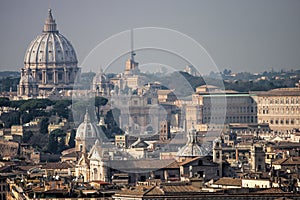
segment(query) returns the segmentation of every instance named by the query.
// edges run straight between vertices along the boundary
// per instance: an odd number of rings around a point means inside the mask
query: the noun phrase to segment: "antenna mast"
[[[134,61],[134,56],[136,55],[134,51],[134,41],[133,37],[134,39],[133,33],[133,29],[131,29],[131,60]]]

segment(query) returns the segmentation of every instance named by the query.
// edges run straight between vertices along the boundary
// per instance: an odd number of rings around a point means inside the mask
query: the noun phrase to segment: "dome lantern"
[[[43,32],[57,32],[58,34],[58,31],[56,27],[57,26],[54,19],[53,18],[51,9],[49,9],[48,12],[48,16],[46,20],[45,21]]]

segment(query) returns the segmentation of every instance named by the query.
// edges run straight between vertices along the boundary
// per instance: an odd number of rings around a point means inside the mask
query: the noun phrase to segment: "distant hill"
[[[16,71],[0,71],[0,79],[9,78],[19,78],[20,76],[20,72]]]
[[[17,89],[17,85],[19,84],[20,76],[20,72],[16,71],[3,71],[1,72],[0,73],[0,92],[9,92],[11,88],[14,93]]]

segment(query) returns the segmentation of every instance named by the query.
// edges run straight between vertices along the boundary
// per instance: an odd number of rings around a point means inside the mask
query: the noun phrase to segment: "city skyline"
[[[297,54],[300,50],[300,45],[299,35],[300,31],[298,10],[300,2],[296,1],[267,1],[263,2],[255,1],[248,2],[230,1],[223,2],[217,1],[197,1],[181,2],[177,1],[151,2],[140,2],[136,1],[122,2],[105,2],[93,1],[89,4],[77,1],[66,1],[62,2],[54,1],[43,2],[35,1],[24,2],[20,1],[9,2],[4,0],[1,7],[1,18],[0,22],[2,35],[0,40],[1,48],[0,70],[19,70],[23,65],[25,52],[31,40],[42,32],[42,26],[47,15],[48,8],[52,8],[60,32],[69,38],[76,50],[80,68],[85,58],[94,47],[111,36],[133,28],[150,27],[160,27],[178,31],[194,39],[206,49],[218,67],[222,71],[226,68],[235,71],[261,72],[267,70],[298,69],[300,60]],[[136,58],[142,64],[149,62],[142,55]],[[194,54],[187,51],[186,54]]]

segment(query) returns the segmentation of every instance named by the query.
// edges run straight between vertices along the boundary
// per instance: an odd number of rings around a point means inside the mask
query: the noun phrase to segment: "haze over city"
[[[291,0],[285,1],[237,1],[233,0],[223,1],[115,1],[43,1],[31,0],[29,1],[1,1],[0,14],[1,35],[0,40],[0,70],[19,70],[23,65],[25,52],[31,40],[42,32],[42,27],[47,14],[48,8],[52,8],[54,16],[57,21],[59,31],[71,41],[75,48],[80,66],[85,58],[95,46],[111,36],[130,29],[145,27],[161,27],[178,31],[194,39],[206,49],[220,70],[229,69],[237,72],[241,71],[260,72],[267,70],[294,69],[299,69],[300,57],[300,29],[299,14],[300,2]],[[137,60],[142,64],[148,62],[147,56],[137,55]],[[182,69],[185,66],[173,66]],[[195,52],[186,51],[191,55]]]
[[[57,199],[139,200],[150,199],[204,199],[215,200],[232,199],[247,200],[251,199],[264,200],[300,199],[300,39],[300,1],[258,0],[248,1],[242,0],[181,1],[175,0],[155,1],[81,1],[77,0],[53,1],[28,0],[24,1],[1,1],[0,14],[0,189],[0,200]]]

